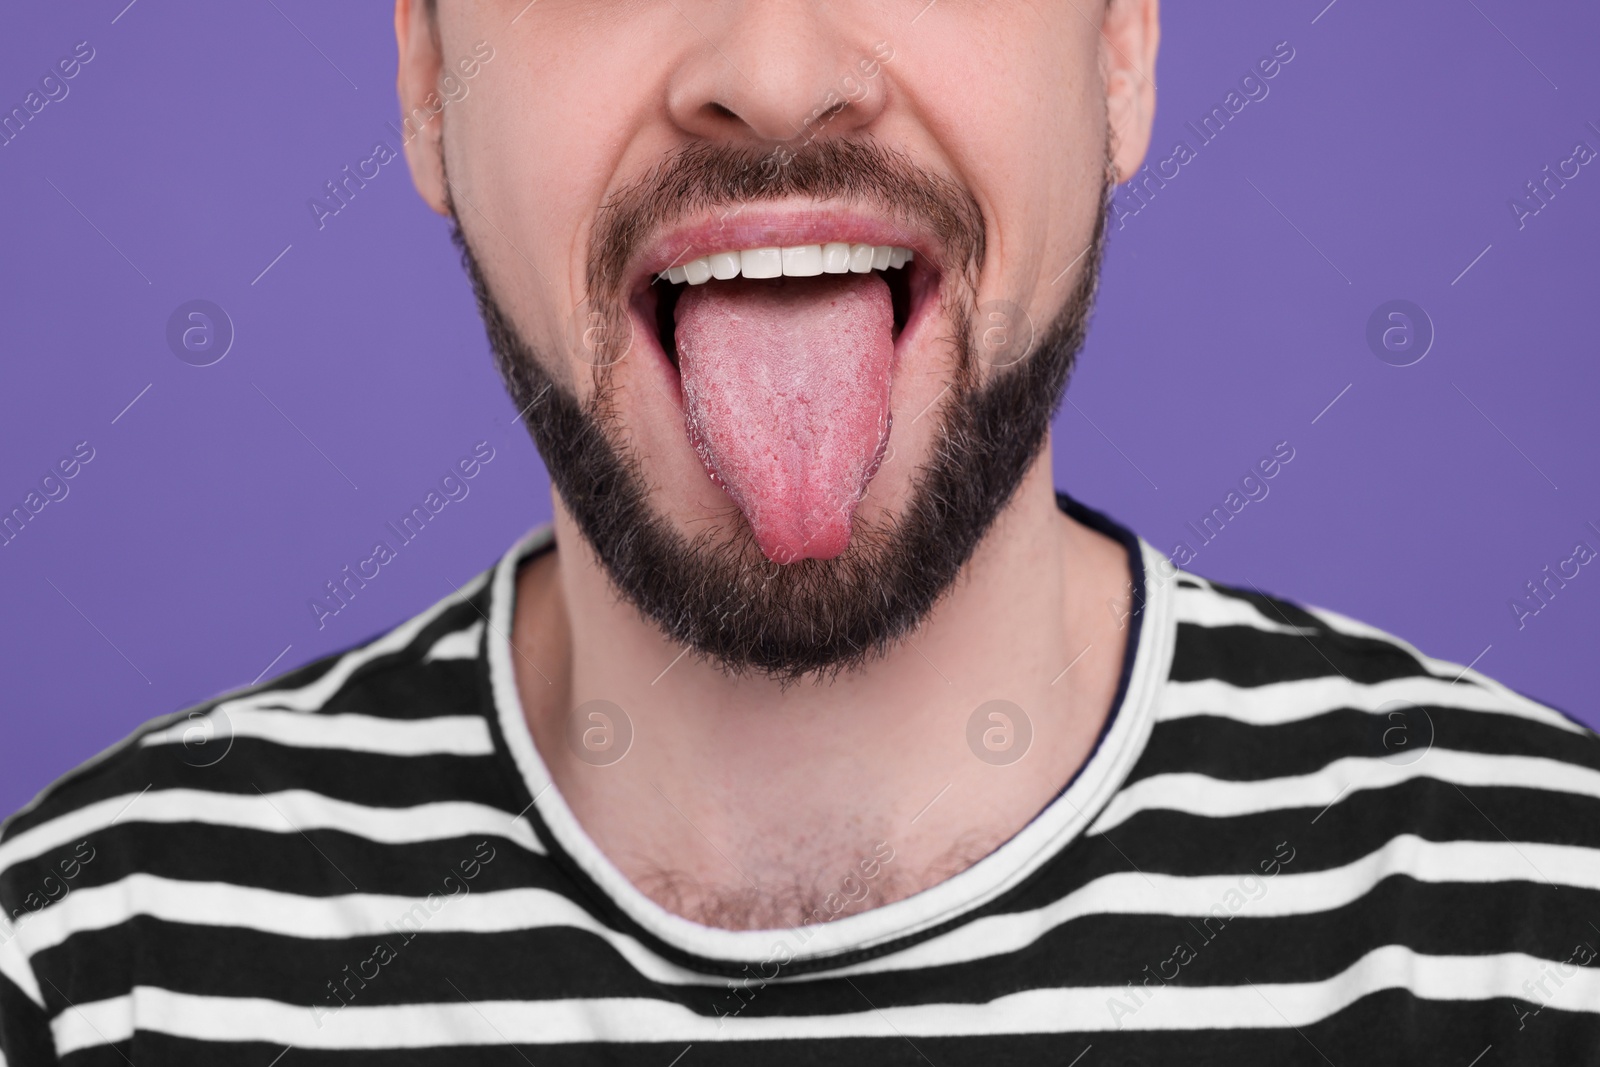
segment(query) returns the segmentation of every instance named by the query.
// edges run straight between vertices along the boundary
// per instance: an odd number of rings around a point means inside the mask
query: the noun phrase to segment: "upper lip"
[[[784,247],[841,242],[897,246],[911,249],[922,262],[936,266],[942,265],[941,246],[930,230],[902,220],[861,209],[812,203],[799,205],[749,204],[702,212],[663,230],[647,241],[629,269],[630,287],[654,278],[666,269],[714,253],[771,247]]]

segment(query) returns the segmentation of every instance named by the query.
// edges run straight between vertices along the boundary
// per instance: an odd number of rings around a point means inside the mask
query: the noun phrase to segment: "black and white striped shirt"
[[[48,1064],[630,1064],[689,1067],[715,1063],[1149,1064],[1600,1063],[1600,752],[1591,732],[1488,679],[1342,616],[1204,581],[1125,532],[1141,600],[1115,712],[1094,755],[1054,802],[1014,837],[956,877],[898,902],[796,930],[729,931],[692,924],[649,901],[597,850],[551,782],[521,715],[508,643],[517,566],[550,542],[541,529],[465,589],[368,644],[150,725],[54,785],[6,824],[0,844],[0,1067]]]

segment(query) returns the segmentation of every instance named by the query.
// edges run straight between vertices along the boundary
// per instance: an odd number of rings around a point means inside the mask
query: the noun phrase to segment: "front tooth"
[[[873,268],[874,246],[867,244],[855,244],[850,248],[849,271],[856,273],[867,273]]]
[[[682,266],[673,266],[668,269],[667,274],[668,281],[674,284],[683,284],[686,280],[686,269]]]
[[[823,271],[823,251],[821,245],[813,244],[809,245],[789,247],[782,250],[782,263],[784,276],[795,277],[807,277],[820,275]]]
[[[708,257],[712,277],[721,280],[728,280],[739,276],[741,271],[741,257],[739,252],[721,252]]]
[[[892,246],[874,246],[871,267],[876,270],[883,270],[888,267],[892,253]]]
[[[691,261],[683,266],[687,282],[691,285],[700,285],[710,280],[712,273],[710,262],[705,256]]]
[[[776,247],[746,250],[739,253],[742,274],[745,278],[763,279],[780,277],[783,273],[782,250]]]
[[[910,254],[908,250],[899,246],[892,248],[889,266],[892,268],[900,268],[908,261]]]
[[[837,274],[848,272],[851,248],[848,243],[840,242],[833,242],[822,246],[822,269],[824,273]]]

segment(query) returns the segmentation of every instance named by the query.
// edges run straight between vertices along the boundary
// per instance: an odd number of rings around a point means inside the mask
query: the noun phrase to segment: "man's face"
[[[729,665],[792,673],[850,662],[925,613],[1010,494],[1023,470],[991,470],[997,449],[1025,469],[1043,438],[1038,390],[1059,389],[1088,311],[1108,177],[1131,174],[1149,137],[1154,3],[1121,0],[1108,12],[1095,3],[955,0],[679,0],[659,3],[604,0],[440,0],[435,23],[400,0],[401,97],[408,114],[461,58],[494,50],[466,95],[407,145],[419,189],[436,208],[455,214],[503,368],[529,415],[560,495],[624,592],[667,629]],[[910,536],[970,542],[890,619],[843,620],[888,572],[912,569]],[[995,482],[958,515],[929,498],[942,456],[977,449],[942,475]],[[619,560],[604,539],[629,536],[617,523],[648,529],[652,559]],[[638,590],[623,569],[673,568],[679,589]],[[628,507],[592,500],[595,477],[617,479]],[[800,654],[789,646],[820,627],[846,641]],[[1012,405],[1024,448],[982,439],[1005,423]],[[703,617],[673,624],[651,597],[675,598]],[[712,632],[755,625],[726,644]],[[1024,373],[1049,356],[1057,373]]]

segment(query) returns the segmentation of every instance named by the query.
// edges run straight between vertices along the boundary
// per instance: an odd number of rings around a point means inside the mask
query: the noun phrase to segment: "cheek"
[[[589,388],[566,363],[573,358],[574,314],[584,301],[589,228],[619,173],[629,173],[624,157],[652,97],[647,76],[631,78],[614,57],[627,57],[621,46],[584,38],[561,25],[561,9],[553,8],[545,20],[553,42],[539,47],[537,63],[529,61],[531,45],[505,48],[471,85],[471,94],[446,111],[446,145],[457,214],[494,285],[497,298],[511,311],[522,334],[542,354],[563,364],[555,376],[585,396]]]
[[[1038,321],[1049,318],[1067,286],[1051,284],[1087,246],[1100,205],[1107,134],[1104,94],[1098,71],[1098,36],[1084,20],[1068,15],[1040,34],[1038,18],[1029,5],[981,5],[983,17],[949,17],[934,48],[900,49],[883,74],[915,99],[919,129],[907,131],[928,159],[944,160],[978,200],[990,229],[987,261],[979,285],[979,300],[1005,299],[1021,305]],[[993,91],[996,70],[1005,70],[1006,92]]]

